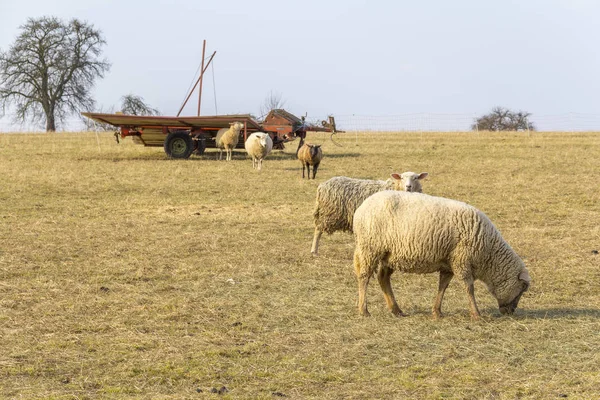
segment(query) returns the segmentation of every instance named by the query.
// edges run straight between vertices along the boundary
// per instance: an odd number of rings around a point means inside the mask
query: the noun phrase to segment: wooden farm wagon
[[[260,131],[269,133],[274,143],[274,148],[283,149],[284,143],[300,138],[301,145],[308,131],[336,132],[335,122],[334,118],[330,116],[327,121],[322,121],[321,126],[308,124],[302,119],[282,109],[275,109],[270,112],[262,123],[257,122],[251,115],[247,114],[184,117],[178,116],[140,116],[120,114],[90,113],[81,114],[99,123],[113,125],[118,129],[117,133],[121,138],[130,137],[137,143],[152,147],[162,146],[169,157],[174,158],[188,158],[192,153],[203,154],[206,148],[216,148],[215,140],[218,130],[222,128],[229,128],[231,123],[238,121],[244,123],[244,128],[240,133],[240,140],[237,147],[243,149],[246,138],[253,132]]]
[[[206,41],[203,42],[201,72],[195,84],[191,89],[176,116],[144,116],[128,115],[120,113],[113,114],[97,113],[82,113],[82,115],[104,125],[108,124],[114,126],[118,129],[116,136],[123,138],[130,136],[137,143],[147,146],[162,146],[169,157],[174,158],[188,158],[193,153],[201,155],[208,148],[216,148],[215,138],[220,128],[229,128],[230,124],[238,121],[244,123],[244,128],[240,133],[241,137],[237,147],[242,149],[249,134],[258,131],[267,132],[271,136],[275,149],[283,149],[284,143],[300,137],[299,147],[303,142],[308,131],[315,131],[336,133],[335,119],[330,115],[327,121],[322,121],[320,125],[306,123],[305,118],[299,118],[283,109],[272,109],[262,123],[257,121],[249,114],[200,116],[203,76],[215,55],[216,51],[210,57],[207,64],[204,63],[205,57]],[[180,115],[196,87],[199,87],[198,108],[198,116],[192,116],[184,117]]]

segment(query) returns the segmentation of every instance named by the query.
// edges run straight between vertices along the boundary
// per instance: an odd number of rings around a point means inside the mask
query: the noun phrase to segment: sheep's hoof
[[[369,317],[372,315],[365,309],[360,311],[360,315],[364,317]]]
[[[313,257],[317,257],[318,256],[318,252],[312,251],[311,253]]]
[[[478,314],[471,314],[471,320],[476,321],[480,320],[481,318],[482,317]]]
[[[435,320],[443,318],[444,315],[441,312],[437,311],[433,311],[432,316]]]
[[[399,307],[394,307],[391,311],[394,316],[399,317],[405,317],[408,316],[404,313],[402,311]]]

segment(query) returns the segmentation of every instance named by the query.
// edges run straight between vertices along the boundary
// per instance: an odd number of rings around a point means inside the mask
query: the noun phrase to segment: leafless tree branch
[[[75,19],[66,23],[54,17],[43,17],[38,19],[31,18],[21,27],[21,32],[9,50],[0,53],[0,105],[4,110],[9,106],[15,107],[15,118],[22,121],[29,119],[37,122],[45,119],[47,131],[56,131],[56,121],[62,121],[69,114],[94,108],[94,101],[90,93],[97,78],[102,78],[110,68],[108,61],[100,58],[103,47],[106,43],[100,31],[88,24]]]
[[[534,123],[529,121],[530,113],[520,111],[516,112],[502,107],[494,107],[490,113],[476,119],[471,127],[474,130],[501,131],[508,131],[535,130],[535,126]]]

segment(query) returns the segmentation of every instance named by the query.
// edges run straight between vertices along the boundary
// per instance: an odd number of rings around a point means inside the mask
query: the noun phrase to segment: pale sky
[[[121,96],[130,93],[139,95],[165,115],[175,115],[201,61],[202,40],[207,39],[207,57],[215,50],[214,70],[215,88],[211,68],[205,80],[202,114],[215,114],[214,88],[219,113],[257,113],[261,104],[270,91],[282,94],[288,110],[295,114],[321,117],[331,113],[335,115],[395,115],[413,113],[481,114],[498,105],[540,116],[573,112],[599,114],[600,72],[600,2],[591,0],[514,0],[492,1],[473,0],[319,1],[221,0],[217,1],[35,0],[0,0],[0,49],[7,50],[29,17],[55,16],[65,20],[76,18],[86,21],[102,31],[107,42],[104,54],[112,64],[110,72],[95,84],[94,96],[99,106],[117,105]],[[184,114],[196,115],[196,96]]]

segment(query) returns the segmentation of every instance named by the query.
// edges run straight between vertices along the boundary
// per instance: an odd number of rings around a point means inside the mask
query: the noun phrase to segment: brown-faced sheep
[[[308,143],[304,143],[299,149],[297,154],[298,158],[302,164],[302,178],[306,177],[304,171],[306,167],[307,173],[307,178],[310,179],[310,166],[314,167],[313,168],[313,179],[315,179],[318,168],[323,157],[323,154],[321,149],[321,145],[317,145]]]

